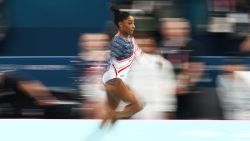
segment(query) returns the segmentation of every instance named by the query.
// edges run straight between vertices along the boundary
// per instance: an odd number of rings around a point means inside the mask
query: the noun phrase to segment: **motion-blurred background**
[[[250,82],[249,64],[250,46],[249,9],[250,4],[249,0],[74,0],[70,1],[66,0],[0,0],[0,64],[1,76],[0,83],[1,87],[0,98],[0,117],[9,118],[100,118],[104,112],[105,94],[102,84],[102,75],[106,68],[109,53],[108,49],[109,43],[117,30],[112,20],[112,13],[108,10],[111,4],[117,5],[120,9],[131,13],[136,18],[136,31],[134,35],[138,44],[144,52],[144,59],[133,68],[129,77],[127,83],[145,104],[145,109],[133,117],[139,119],[250,119]]]

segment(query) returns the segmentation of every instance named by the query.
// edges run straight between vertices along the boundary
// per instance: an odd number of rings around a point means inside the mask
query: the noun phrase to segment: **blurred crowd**
[[[132,117],[135,119],[229,119],[233,120],[244,119],[249,119],[250,113],[248,106],[250,95],[248,89],[250,88],[248,66],[246,59],[250,50],[249,36],[249,2],[245,0],[202,0],[198,2],[190,0],[122,0],[118,1],[112,1],[121,9],[134,15],[136,19],[136,33],[134,35],[139,46],[144,52],[143,59],[133,67],[128,77],[127,83],[131,89],[135,91],[136,96],[144,103],[144,109]],[[100,79],[107,63],[109,42],[116,32],[115,26],[111,23],[113,22],[108,20],[105,32],[101,33],[86,33],[81,35],[79,44],[82,61],[91,61],[93,65],[83,65],[83,75],[80,85],[81,94],[87,97],[84,108],[88,110],[88,118],[100,118],[104,112],[105,96],[105,92]],[[229,57],[220,61],[224,62],[219,66],[218,73],[215,78],[208,75],[210,70],[206,62],[201,58],[205,56],[225,56]],[[203,83],[214,83],[210,79],[215,79],[215,84],[207,86]],[[121,103],[120,108],[123,107]]]
[[[136,32],[134,35],[137,43],[144,53],[142,60],[136,63],[129,74],[126,84],[133,90],[138,98],[144,105],[144,109],[132,117],[132,119],[198,119],[233,120],[250,119],[250,86],[250,74],[247,59],[250,54],[250,19],[249,14],[250,2],[246,0],[132,0],[110,0],[122,10],[131,13],[136,18]],[[49,112],[54,112],[59,109],[65,112],[59,113],[63,115],[68,111],[71,115],[73,110],[62,110],[66,107],[58,107],[58,105],[63,106],[73,105],[74,113],[79,113],[74,118],[99,119],[104,115],[105,111],[106,94],[102,82],[102,76],[107,66],[107,62],[109,57],[109,44],[117,30],[112,21],[107,21],[105,29],[102,33],[84,33],[80,35],[78,44],[79,48],[79,60],[75,62],[78,70],[77,85],[80,97],[71,98],[71,101],[77,101],[75,105],[64,99],[68,99],[68,94],[62,97],[55,93],[47,91],[41,83],[36,82],[24,79],[19,80],[14,77],[15,85],[11,85],[7,88],[17,89],[23,92],[25,96],[32,98],[34,104],[39,107],[41,112],[41,107],[49,107]],[[215,78],[210,77],[211,68],[203,58],[208,56],[216,58],[216,56],[227,56],[227,58],[220,60],[223,64],[218,67],[218,73]],[[5,21],[0,10],[0,42],[6,30],[2,30],[1,24],[5,25]],[[34,91],[32,84],[42,89],[45,95],[39,92],[42,96],[33,95]],[[0,112],[6,109],[6,105],[0,103]],[[124,105],[122,104],[118,106],[121,110]],[[4,1],[0,0],[0,8]]]

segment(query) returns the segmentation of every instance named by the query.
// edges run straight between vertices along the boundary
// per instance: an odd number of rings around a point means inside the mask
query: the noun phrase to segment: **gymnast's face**
[[[134,17],[132,16],[128,16],[126,19],[121,22],[119,22],[119,28],[120,32],[125,33],[128,35],[132,35],[135,29],[135,24]]]

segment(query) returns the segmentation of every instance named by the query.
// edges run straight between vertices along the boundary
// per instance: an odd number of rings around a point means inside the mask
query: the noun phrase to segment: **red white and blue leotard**
[[[134,61],[139,59],[141,57],[142,53],[141,49],[138,46],[134,38],[135,37],[129,36],[129,41],[132,46],[132,50],[130,55],[126,57],[121,59],[121,60],[111,56],[110,58],[109,65],[109,66],[106,72],[104,73],[103,78],[103,82],[105,83],[110,80],[114,78],[119,78],[123,80],[125,82],[126,79],[129,71],[130,71],[132,65]],[[120,35],[116,36],[115,36],[113,40],[119,36],[122,36]]]

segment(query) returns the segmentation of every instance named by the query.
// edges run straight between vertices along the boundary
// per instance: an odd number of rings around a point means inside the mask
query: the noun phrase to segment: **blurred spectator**
[[[247,0],[234,0],[235,2],[235,11],[241,13],[239,12],[249,13],[250,11],[249,12],[250,9],[250,5],[249,7],[250,2]]]
[[[232,51],[234,53],[239,51],[239,45],[241,42],[241,37],[244,36],[248,35],[250,31],[249,24],[249,1],[245,0],[209,0],[209,23],[207,27],[208,27],[209,37],[207,38],[210,38],[215,39],[209,43],[208,44],[216,50],[218,56],[219,55],[232,55]]]
[[[155,10],[159,18],[164,18],[169,17],[167,18],[179,17],[183,17],[185,16],[185,12],[187,5],[187,4],[186,0],[167,0],[163,1],[155,1]]]
[[[200,94],[202,93],[198,90],[197,89],[196,84],[199,80],[203,72],[204,67],[202,64],[198,63],[185,63],[184,67],[183,68],[177,78],[177,88],[176,92],[177,100],[177,105],[176,118],[179,119],[190,119],[194,118],[193,110],[191,105],[194,105],[194,100],[193,102],[191,98],[195,96],[195,94]],[[197,105],[195,105],[195,106],[199,106]]]
[[[221,112],[220,105],[216,92],[214,88],[206,88],[199,85],[199,84],[202,80],[204,76],[205,71],[205,67],[204,63],[199,61],[199,59],[192,58],[188,63],[186,63],[178,76],[177,81],[177,107],[176,118],[179,119],[221,119]]]
[[[249,101],[250,97],[249,90],[249,79],[247,82],[247,79],[249,75],[248,73],[243,73],[243,75],[239,75],[242,70],[243,72],[247,70],[246,66],[244,64],[244,59],[227,59],[224,66],[223,67],[223,73],[217,77],[217,88],[220,100],[222,104],[223,109],[224,119],[236,120],[245,119],[250,119],[250,106]]]
[[[239,44],[238,42],[237,50],[233,51],[227,53],[227,56],[239,56],[246,57],[250,55],[250,37],[248,36],[244,37],[238,39]]]
[[[87,33],[81,35],[79,45],[80,49],[80,53],[79,53],[81,60],[82,58],[81,65],[80,88],[80,90],[83,95],[87,100],[83,106],[83,107],[86,111],[86,116],[89,118],[97,118],[101,116],[102,112],[101,112],[104,107],[103,103],[105,100],[105,93],[102,82],[102,77],[105,67],[105,63],[107,56],[107,49],[109,38],[109,36],[105,34],[99,33]]]
[[[96,62],[101,62],[106,60],[107,50],[108,43],[109,39],[108,35],[101,33],[85,33],[87,34],[83,34],[80,36],[79,47],[80,51],[79,55],[82,60]]]
[[[250,36],[246,37],[244,41],[240,44],[240,54],[244,56],[250,56],[250,37],[248,37]]]
[[[161,19],[161,23],[160,32],[162,36],[162,39],[160,45],[161,50],[165,58],[167,58],[175,67],[176,68],[181,67],[181,65],[189,60],[190,56],[199,56],[204,55],[202,46],[194,40],[190,38],[190,25],[188,21],[184,19],[180,18],[169,18],[167,19]]]
[[[144,53],[141,60],[135,64],[129,75],[128,80],[128,85],[133,89],[135,93],[139,98],[145,105],[143,110],[134,115],[133,118],[146,119],[171,119],[175,110],[175,78],[172,64],[160,55],[157,47],[156,42],[153,38],[140,38],[136,40],[138,44]]]
[[[1,91],[0,98],[0,116],[9,118],[14,117],[18,118],[27,117],[43,117],[47,116],[42,109],[48,108],[52,108],[58,105],[62,104],[62,101],[57,99],[40,81],[36,80],[28,75],[15,71],[10,71],[12,72],[5,72],[0,74],[0,93]],[[56,117],[55,113],[53,113],[53,116]]]
[[[227,13],[230,12],[249,12],[249,1],[247,0],[208,0],[209,6],[209,10],[215,12]]]

